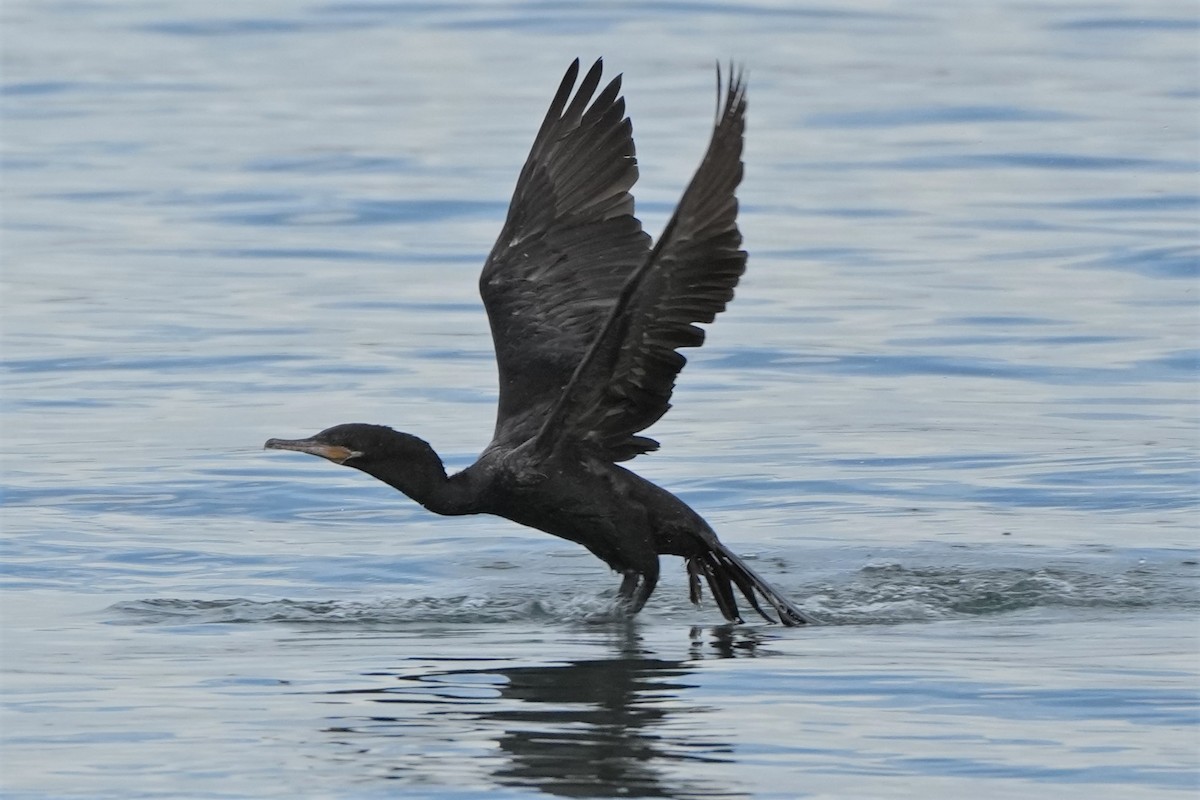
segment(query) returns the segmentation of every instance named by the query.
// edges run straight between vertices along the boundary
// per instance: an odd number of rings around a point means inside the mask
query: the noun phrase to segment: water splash
[[[897,563],[867,565],[840,582],[815,585],[793,592],[802,609],[823,625],[894,624],[1000,614],[1043,608],[1082,607],[1120,612],[1159,607],[1200,607],[1200,595],[1195,588],[1196,563],[1184,561],[1177,566],[1143,564],[1118,573],[1104,573],[1064,567],[1021,567],[907,566]],[[385,598],[365,600],[219,599],[154,598],[122,602],[109,607],[117,624],[181,624],[310,623],[385,626],[420,624],[501,624],[521,622],[607,623],[626,619],[619,606],[611,597],[547,592],[535,600],[517,592],[475,596]],[[682,616],[690,608],[664,597],[643,613],[649,618]]]
[[[244,624],[250,623],[321,624],[342,624],[373,627],[431,623],[446,624],[497,624],[538,621],[579,622],[605,622],[623,618],[617,604],[604,598],[585,597],[541,598],[463,595],[451,597],[386,598],[365,601],[335,600],[300,600],[284,599],[258,600],[243,598],[211,599],[155,598],[121,602],[106,609],[119,615],[113,622],[120,624]]]
[[[833,624],[875,624],[958,618],[1014,612],[1040,608],[1079,607],[1120,611],[1165,606],[1200,607],[1200,597],[1195,590],[1196,564],[1183,563],[1177,568],[1164,565],[1139,565],[1121,572],[1103,573],[1064,567],[913,567],[892,563],[865,566],[847,582],[822,586],[808,595],[804,606],[821,621]]]

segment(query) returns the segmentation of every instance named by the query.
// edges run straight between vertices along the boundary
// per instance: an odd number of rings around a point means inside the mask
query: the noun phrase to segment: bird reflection
[[[573,663],[550,667],[519,667],[501,671],[509,683],[502,693],[505,699],[518,702],[487,715],[505,729],[497,742],[511,760],[493,775],[501,785],[531,787],[570,797],[611,796],[619,787],[626,796],[657,797],[688,796],[686,787],[669,787],[660,773],[663,762],[696,759],[720,759],[730,752],[728,745],[713,741],[692,742],[683,737],[657,734],[668,716],[681,710],[680,696],[692,686],[685,681],[689,671],[684,662],[658,659],[617,658]]]
[[[771,640],[774,636],[766,635],[752,628],[737,628],[731,624],[712,627],[693,626],[690,631],[691,646],[690,651],[691,659],[749,657],[767,653],[762,647],[764,643]]]
[[[696,764],[732,761],[733,746],[702,723],[705,708],[692,699],[696,661],[707,658],[754,657],[760,641],[746,629],[694,629],[688,660],[661,659],[639,649],[630,634],[612,657],[545,665],[510,666],[495,660],[467,669],[375,672],[370,676],[392,675],[396,683],[386,687],[333,692],[339,696],[359,695],[376,702],[403,704],[404,715],[382,716],[378,707],[356,720],[344,718],[328,731],[338,734],[340,742],[362,753],[381,755],[379,748],[362,740],[363,735],[385,736],[406,743],[389,768],[394,778],[425,783],[456,769],[458,777],[485,780],[499,786],[531,789],[563,797],[609,797],[728,798],[744,796],[736,788],[714,784],[713,775],[686,777]],[[464,759],[461,749],[453,755],[454,765],[439,762],[446,742],[478,744],[490,741],[484,752],[493,753],[493,744],[504,758]],[[469,775],[486,763],[489,775]]]

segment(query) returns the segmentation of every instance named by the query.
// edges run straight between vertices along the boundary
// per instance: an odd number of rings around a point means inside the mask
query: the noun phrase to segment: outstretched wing
[[[650,242],[634,215],[634,201],[629,191],[638,177],[631,125],[620,92],[621,78],[617,76],[592,100],[602,74],[602,61],[596,60],[571,98],[580,65],[577,59],[565,74],[518,179],[504,227],[485,264],[480,279],[480,292],[489,317],[499,370],[499,403],[494,443],[518,443],[533,437],[559,398],[614,305],[623,283],[646,260]]]
[[[743,174],[742,160],[746,105],[744,82],[739,72],[732,74],[721,98],[721,82],[718,70],[718,116],[706,155],[648,260],[627,279],[598,336],[538,435],[538,447],[549,447],[564,437],[583,442],[611,460],[624,460],[658,447],[654,440],[634,435],[657,421],[668,410],[675,379],[687,360],[676,348],[700,346],[705,332],[693,323],[710,323],[733,297],[733,290],[745,270],[746,256],[736,221],[738,206],[736,191]]]

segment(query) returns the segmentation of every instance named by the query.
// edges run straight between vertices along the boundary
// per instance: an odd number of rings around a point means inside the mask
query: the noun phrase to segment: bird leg
[[[622,603],[628,607],[630,615],[638,613],[643,607],[655,589],[658,577],[658,570],[644,573],[632,569],[623,571],[624,576],[618,592],[618,596]]]
[[[658,577],[658,570],[656,569],[652,572],[642,574],[640,583],[632,601],[632,613],[636,613],[641,610],[655,589]],[[655,565],[657,567],[657,562],[656,560]]]
[[[628,570],[623,573],[624,577],[620,586],[618,594],[619,598],[623,601],[631,601],[636,590],[640,575],[635,570]]]

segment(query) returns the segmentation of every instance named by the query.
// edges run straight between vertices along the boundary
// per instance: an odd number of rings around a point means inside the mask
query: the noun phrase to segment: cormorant
[[[788,600],[721,543],[710,526],[680,499],[617,464],[658,448],[657,441],[638,434],[666,413],[675,380],[686,360],[676,349],[701,346],[705,332],[693,323],[710,323],[731,299],[748,258],[736,223],[746,107],[745,79],[734,69],[723,86],[718,68],[718,111],[707,153],[656,244],[642,229],[630,190],[639,175],[619,74],[598,95],[603,60],[597,60],[575,90],[580,65],[577,58],[566,71],[519,176],[503,228],[483,268],[478,286],[490,321],[499,372],[499,403],[493,439],[473,465],[449,477],[440,458],[426,441],[384,426],[354,423],[335,426],[306,439],[266,441],[265,448],[307,452],[370,474],[440,515],[491,513],[583,545],[624,577],[618,592],[631,614],[641,610],[657,584],[661,553],[685,558],[691,599],[698,603],[703,578],[726,620],[740,622],[734,588],[769,622],[760,597],[784,625],[801,625],[809,620]]]

